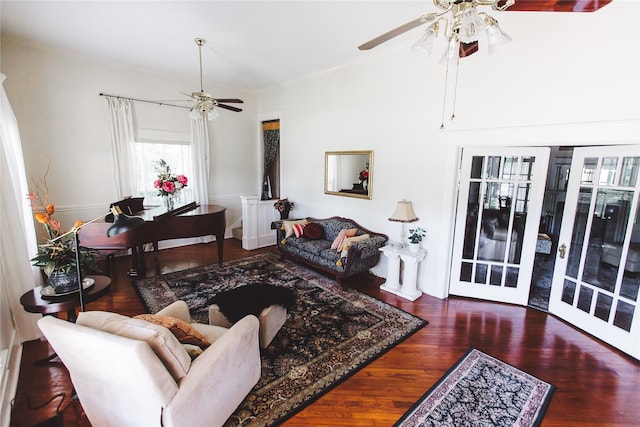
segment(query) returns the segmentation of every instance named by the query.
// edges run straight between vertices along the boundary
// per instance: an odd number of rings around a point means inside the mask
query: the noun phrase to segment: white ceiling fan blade
[[[373,48],[379,45],[414,28],[434,20],[439,14],[434,13],[430,13],[422,16],[398,27],[383,34],[357,47],[360,50],[368,50]]]

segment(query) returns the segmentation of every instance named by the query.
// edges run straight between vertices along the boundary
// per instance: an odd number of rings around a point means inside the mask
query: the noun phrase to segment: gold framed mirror
[[[372,199],[373,165],[373,150],[362,150],[360,151],[331,151],[325,152],[325,194],[368,199]]]

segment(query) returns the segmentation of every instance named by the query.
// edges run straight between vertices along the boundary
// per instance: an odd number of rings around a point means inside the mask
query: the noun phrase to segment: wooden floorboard
[[[453,297],[443,300],[426,295],[413,302],[379,290],[382,279],[370,275],[344,280],[344,285],[357,289],[429,321],[428,325],[362,369],[286,422],[285,426],[390,426],[453,366],[469,347],[475,347],[556,386],[556,390],[543,422],[544,426],[590,425],[640,425],[640,363],[549,314],[531,308]],[[128,258],[119,258],[110,293],[87,306],[87,310],[106,310],[128,315],[140,314],[144,310],[126,274]],[[214,243],[163,250],[156,269],[151,256],[146,262],[150,269],[147,276],[186,269],[216,262],[217,254]],[[46,373],[41,370],[35,372],[30,358],[23,360],[17,392],[27,392],[35,402],[43,402],[54,391],[64,387],[65,376],[58,371]],[[75,400],[64,413],[64,425],[68,427],[88,426],[80,405]],[[224,260],[235,259],[270,250],[244,251],[237,240],[225,240]]]

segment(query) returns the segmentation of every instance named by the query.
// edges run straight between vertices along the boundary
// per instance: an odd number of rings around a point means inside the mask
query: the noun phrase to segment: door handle
[[[558,249],[558,252],[561,259],[564,259],[566,254],[566,248],[567,248],[565,244],[563,242]]]

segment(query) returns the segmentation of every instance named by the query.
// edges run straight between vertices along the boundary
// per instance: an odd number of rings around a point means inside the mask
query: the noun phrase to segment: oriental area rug
[[[539,426],[556,387],[476,349],[472,348],[394,425],[399,427],[430,426]]]
[[[217,264],[134,281],[134,286],[148,311],[153,314],[176,300],[186,300],[194,321],[208,323],[208,300],[218,293],[248,284],[268,284],[292,289],[297,297],[294,306],[287,314],[287,320],[270,345],[261,351],[262,375],[258,383],[224,426],[264,426],[277,425],[296,413],[338,384],[428,323],[402,310],[352,289],[343,289],[332,279],[289,261],[281,261],[276,253],[266,253],[224,263],[221,267]]]

